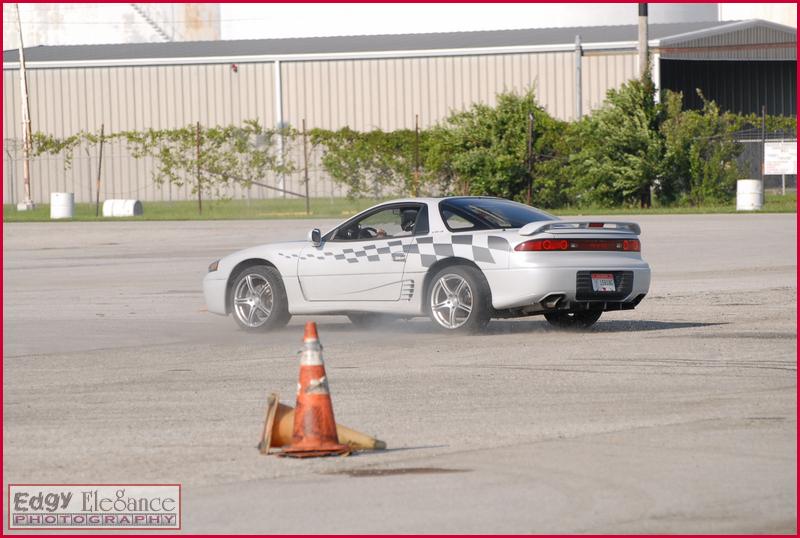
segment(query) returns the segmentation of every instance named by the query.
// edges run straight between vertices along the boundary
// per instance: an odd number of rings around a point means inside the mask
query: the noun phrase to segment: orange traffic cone
[[[268,455],[270,448],[280,448],[292,443],[295,410],[290,406],[280,403],[278,394],[272,392],[267,398],[267,404],[266,417],[260,441],[257,447],[263,455]],[[382,450],[388,448],[385,442],[340,424],[336,424],[338,442],[346,445],[353,451]]]
[[[350,447],[339,443],[326,374],[322,357],[322,348],[320,344],[315,322],[307,322],[305,327],[304,347],[301,353],[300,370],[293,432],[291,445],[283,449],[279,455],[295,457],[312,457],[350,454]]]

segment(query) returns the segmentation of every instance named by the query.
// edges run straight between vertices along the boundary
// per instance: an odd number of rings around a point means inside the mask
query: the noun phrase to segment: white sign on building
[[[797,154],[796,141],[791,142],[766,142],[764,148],[764,175],[796,175],[797,171]]]

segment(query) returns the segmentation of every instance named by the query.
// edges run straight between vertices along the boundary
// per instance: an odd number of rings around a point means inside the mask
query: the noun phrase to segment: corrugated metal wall
[[[111,131],[182,126],[199,121],[205,124],[239,123],[244,119],[258,118],[267,125],[274,123],[273,63],[239,64],[237,74],[226,64],[40,69],[28,69],[28,83],[34,129],[57,136],[65,136],[82,130],[99,130],[102,122]],[[14,137],[20,130],[19,81],[17,70],[3,70],[4,88],[4,138]]]
[[[535,87],[539,102],[554,116],[566,120],[574,119],[574,56],[571,51],[494,55],[281,62],[282,120],[298,128],[304,117],[308,127],[335,129],[348,126],[359,130],[413,128],[416,113],[423,128],[479,101],[493,106],[497,93]],[[107,132],[135,129],[180,127],[199,121],[205,125],[241,124],[242,120],[257,118],[267,127],[275,124],[274,63],[240,63],[236,73],[229,64],[29,69],[33,129],[61,137],[83,130],[98,131],[102,122]],[[144,200],[180,200],[192,197],[188,189],[154,185],[150,175],[153,163],[132,159],[122,144],[107,146],[104,156],[102,197],[134,197]],[[75,192],[77,202],[91,201],[97,158],[81,151],[76,153],[73,167],[66,171],[60,158],[37,157],[32,168],[34,198],[39,203],[47,202],[50,192],[64,190]],[[636,56],[632,53],[585,53],[582,65],[583,113],[601,105],[607,90],[636,75]],[[18,70],[3,70],[4,140],[21,138]],[[4,187],[4,201],[11,203],[21,190],[21,152],[6,142],[4,181],[16,181]],[[345,193],[314,164],[310,189],[312,196],[337,196]],[[276,192],[254,186],[248,193],[236,187],[227,196],[274,197]],[[286,188],[301,191],[299,175],[287,179]],[[266,178],[269,184],[276,184],[277,178]]]
[[[572,119],[574,111],[574,69],[572,53],[553,53],[352,60],[315,61],[282,63],[282,87],[285,121],[297,126],[305,116],[309,126],[332,129],[348,126],[358,130],[414,128],[415,114],[419,114],[421,126],[425,127],[441,121],[454,111],[464,109],[477,102],[494,105],[496,94],[506,91],[521,91],[535,86],[538,99],[554,116],[564,119]]]
[[[684,39],[677,38],[665,40],[661,49],[661,57],[665,59],[715,60],[734,60],[738,61],[755,60],[797,60],[797,40],[796,36],[780,29],[764,26],[747,28],[694,39]]]
[[[584,53],[582,60],[582,101],[584,114],[588,113],[602,105],[608,90],[619,88],[625,81],[638,77],[637,57],[634,53],[609,52],[607,53]],[[574,91],[569,94],[574,97]]]
[[[235,74],[227,64],[41,69],[27,70],[33,130],[63,137],[85,130],[97,133],[104,123],[106,132],[182,127],[199,121],[204,125],[240,124],[242,120],[257,118],[268,127],[274,124],[274,84],[272,63],[241,64]],[[150,159],[134,160],[123,143],[113,143],[104,148],[101,198],[128,197],[146,200],[181,200],[193,197],[189,188],[154,184],[151,176],[153,164]],[[83,148],[75,152],[72,168],[66,169],[62,157],[40,156],[33,160],[31,168],[33,197],[37,203],[49,203],[49,193],[59,191],[75,192],[77,202],[92,201],[97,166],[96,147],[88,153]],[[21,150],[7,139],[21,139],[19,75],[17,70],[3,70],[4,148],[4,183],[13,177],[16,185],[4,185],[4,203],[11,203],[10,194],[22,192]],[[253,186],[248,194],[237,186],[225,194],[235,197],[267,197],[269,190]]]
[[[767,113],[773,115],[796,116],[797,112],[796,98],[797,92],[796,61],[760,61],[740,62],[716,61],[661,60],[661,76],[662,88],[683,92],[685,107],[699,109],[703,108],[703,102],[695,90],[700,89],[706,99],[713,100],[724,110],[747,114],[754,113],[760,116],[762,106],[766,106]]]

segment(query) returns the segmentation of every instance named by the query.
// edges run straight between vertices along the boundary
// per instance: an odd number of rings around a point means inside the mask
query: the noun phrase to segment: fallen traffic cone
[[[262,454],[267,455],[270,448],[279,448],[291,443],[294,423],[294,409],[290,406],[280,403],[278,395],[273,393],[268,396],[266,418],[263,432],[258,448]],[[353,451],[374,450],[381,450],[386,449],[386,443],[382,441],[337,423],[336,428],[339,442],[346,445]]]
[[[332,404],[318,336],[315,322],[306,322],[304,337],[304,347],[301,352],[300,369],[296,407],[291,445],[285,447],[279,455],[295,457],[312,457],[350,454],[350,448],[339,442],[337,434]]]

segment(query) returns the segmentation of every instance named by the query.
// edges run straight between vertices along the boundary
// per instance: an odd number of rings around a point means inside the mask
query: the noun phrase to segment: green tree
[[[359,132],[346,127],[336,131],[315,129],[310,132],[311,144],[323,146],[322,164],[332,179],[348,187],[348,196],[352,198],[366,195],[376,197],[388,195],[401,195],[410,194],[415,191],[414,178],[416,132],[406,129],[389,132],[378,130]]]
[[[229,125],[203,128],[192,125],[176,129],[137,131],[127,131],[114,135],[124,139],[136,158],[149,156],[155,158],[156,164],[152,177],[157,184],[170,183],[177,186],[190,185],[192,193],[200,191],[219,196],[234,182],[248,188],[255,181],[263,181],[268,172],[279,173],[291,173],[297,166],[289,159],[286,151],[281,152],[277,137],[292,139],[296,133],[290,128],[272,130],[263,128],[257,120],[245,120],[242,126]]]
[[[663,116],[663,109],[655,102],[655,89],[649,74],[640,80],[631,80],[617,90],[609,90],[604,105],[598,110],[574,124],[569,133],[573,153],[569,157],[566,172],[573,177],[573,200],[580,205],[602,205],[610,207],[637,203],[644,207],[650,205],[650,189],[658,180],[664,148],[659,129]]]
[[[715,102],[703,99],[703,110],[682,110],[682,94],[669,92],[665,96],[666,119],[660,129],[665,141],[665,152],[662,167],[662,179],[659,186],[658,194],[662,203],[686,202],[692,205],[727,202],[733,197],[737,180],[741,175],[736,161],[742,149],[731,136],[741,125],[743,117],[721,112]]]
[[[153,179],[157,184],[169,183],[179,186],[190,184],[193,193],[200,191],[219,196],[234,182],[248,188],[255,181],[263,181],[268,173],[290,173],[297,168],[288,157],[288,144],[283,145],[283,152],[277,142],[280,136],[289,143],[297,134],[290,128],[272,130],[263,128],[257,120],[245,120],[242,126],[229,125],[200,128],[200,145],[198,158],[198,134],[196,125],[190,125],[183,128],[109,133],[102,135],[103,143],[118,142],[125,143],[134,158],[153,157],[156,165],[153,171]],[[72,165],[74,151],[80,146],[88,148],[101,142],[100,134],[81,131],[62,139],[40,132],[33,134],[33,156],[39,156],[43,154],[63,155],[65,169]]]
[[[540,164],[555,157],[555,148],[565,124],[553,118],[536,102],[534,92],[530,90],[524,94],[504,93],[497,95],[497,104],[493,107],[477,103],[469,109],[452,115],[431,132],[425,159],[426,176],[428,181],[438,186],[443,192],[498,196],[520,200],[526,200],[529,182],[533,183],[533,201],[553,201],[560,186],[554,177],[545,173],[550,167]],[[533,153],[536,158],[529,171],[527,140],[530,115],[534,116]]]

